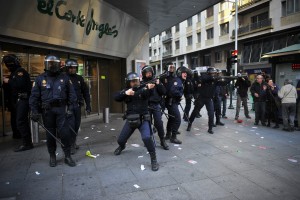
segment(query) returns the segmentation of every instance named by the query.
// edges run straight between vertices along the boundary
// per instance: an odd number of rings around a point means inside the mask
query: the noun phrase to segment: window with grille
[[[282,15],[283,17],[300,11],[300,0],[286,0],[281,2],[282,11]]]
[[[207,34],[207,40],[212,39],[213,39],[214,35],[213,32],[213,28],[208,29],[206,30]]]
[[[220,25],[220,36],[227,35],[229,32],[229,22],[221,24]]]

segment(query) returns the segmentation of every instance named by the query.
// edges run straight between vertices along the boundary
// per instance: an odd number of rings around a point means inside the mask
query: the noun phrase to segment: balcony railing
[[[162,42],[165,42],[163,43],[171,41],[172,37],[172,35],[173,34],[169,33],[168,34],[162,37]]]
[[[250,6],[260,1],[263,1],[261,0],[238,0],[238,10],[240,10]],[[235,2],[232,7],[232,11],[235,11]]]
[[[260,21],[259,21],[255,23],[249,24],[245,26],[239,28],[238,31],[238,35],[240,35],[250,33],[263,28],[271,27],[272,25],[272,19],[270,18],[271,19],[267,19]],[[234,38],[235,36],[235,30],[233,30],[232,35]]]
[[[163,52],[163,57],[172,56],[172,51],[170,50]]]

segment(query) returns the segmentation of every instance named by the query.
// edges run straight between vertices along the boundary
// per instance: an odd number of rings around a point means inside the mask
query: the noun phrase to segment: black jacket
[[[131,88],[127,88],[117,93],[114,98],[116,101],[120,102],[124,101],[127,105],[126,115],[133,114],[142,114],[140,115],[148,114],[148,100],[151,93],[151,91],[145,87],[144,87],[140,89],[136,90],[134,96],[128,96],[125,94],[126,90],[130,89]]]
[[[90,109],[90,97],[89,90],[82,76],[76,74],[72,75],[68,74],[69,77],[72,82],[74,89],[76,93],[78,102],[80,106],[84,105],[84,100],[86,104],[86,107]]]
[[[155,87],[149,91],[151,92],[149,98],[149,104],[156,104],[161,103],[162,99],[162,96],[166,94],[166,89],[164,85],[160,82],[159,84],[155,84]],[[144,80],[140,83],[142,84],[149,81],[151,80],[143,79]]]
[[[193,96],[194,91],[194,87],[191,79],[189,78],[188,78],[185,80],[182,79],[183,87],[183,91],[185,99],[186,98],[192,98]]]
[[[260,85],[256,80],[252,85],[250,89],[254,102],[264,102],[266,101],[266,97],[267,95],[266,90],[263,90],[263,86],[267,86],[268,85],[264,82],[263,81]],[[254,93],[256,93],[260,96],[259,97],[255,97]]]
[[[238,78],[235,84],[236,89],[237,87],[237,92],[240,96],[241,97],[247,97],[248,95],[248,89],[251,85],[251,83],[247,78],[243,80],[243,78]]]

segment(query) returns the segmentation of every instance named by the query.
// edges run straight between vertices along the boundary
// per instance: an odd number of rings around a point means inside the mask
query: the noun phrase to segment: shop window
[[[263,42],[262,47],[262,51],[261,56],[265,53],[271,52],[273,49],[273,39],[271,38],[266,38],[268,39],[264,39]],[[268,61],[268,58],[261,58],[260,61]]]
[[[261,53],[261,41],[254,41],[252,45],[251,58],[250,62],[252,63],[255,62],[259,62]]]
[[[243,55],[242,57],[243,63],[249,63],[251,50],[251,43],[248,43],[244,45],[243,51]]]
[[[215,62],[217,63],[221,63],[222,61],[222,53],[220,50],[219,52],[215,52]]]

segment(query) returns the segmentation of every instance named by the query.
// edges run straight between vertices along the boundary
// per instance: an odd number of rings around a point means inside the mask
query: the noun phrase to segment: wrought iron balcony
[[[170,50],[163,52],[163,57],[173,56],[172,55],[172,51]]]
[[[239,36],[242,35],[251,34],[253,32],[261,31],[259,30],[262,29],[264,30],[268,28],[272,28],[272,19],[270,18],[268,19],[264,19],[266,20],[259,21],[255,23],[249,24],[245,26],[239,28],[238,30],[238,34]],[[235,37],[235,30],[233,30],[232,35],[232,37]]]

